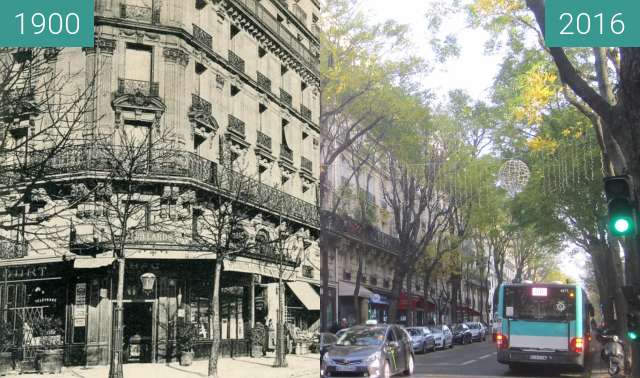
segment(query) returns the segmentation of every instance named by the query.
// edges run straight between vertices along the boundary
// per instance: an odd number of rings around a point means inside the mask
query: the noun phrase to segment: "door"
[[[123,322],[124,326],[123,335],[123,342],[125,353],[125,362],[152,362],[153,346],[153,303],[149,302],[130,302],[124,304]]]
[[[394,331],[395,331],[400,345],[399,346],[398,358],[400,362],[398,363],[400,371],[404,371],[409,368],[409,360],[411,355],[412,349],[412,342],[410,337],[407,332],[403,329],[399,327],[394,327]]]

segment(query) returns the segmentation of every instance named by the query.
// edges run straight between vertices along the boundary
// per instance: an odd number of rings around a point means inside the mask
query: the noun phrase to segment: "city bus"
[[[548,283],[536,283],[526,282],[518,284],[502,284],[499,289],[498,315],[501,320],[501,326],[496,338],[498,363],[509,364],[511,369],[533,365],[551,365],[584,368],[588,351],[591,332],[590,325],[594,310],[581,286],[574,284]]]

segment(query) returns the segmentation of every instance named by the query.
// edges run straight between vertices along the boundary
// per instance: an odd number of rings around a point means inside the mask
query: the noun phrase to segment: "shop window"
[[[190,321],[198,325],[198,339],[211,339],[209,332],[210,302],[211,286],[209,281],[193,281],[190,286],[190,300],[189,304],[190,308]]]

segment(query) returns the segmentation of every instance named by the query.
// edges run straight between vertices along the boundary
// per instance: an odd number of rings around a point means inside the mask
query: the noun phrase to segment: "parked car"
[[[414,355],[410,335],[399,325],[383,325],[365,325],[355,326],[345,330],[334,345],[324,354],[321,363],[321,377],[352,375],[357,376],[366,376],[387,378],[398,373],[409,375],[414,373]]]
[[[319,345],[319,350],[321,360],[327,350],[336,343],[337,339],[336,335],[335,335],[331,333],[322,333],[320,334]]]
[[[472,334],[472,341],[484,341],[486,338],[486,331],[484,325],[480,322],[469,322],[465,323],[469,328]]]
[[[434,326],[430,327],[431,332],[434,337],[436,348],[443,349],[448,348],[446,347],[453,348],[453,335],[451,331],[447,325],[443,325],[441,326]]]
[[[453,342],[459,344],[467,344],[472,342],[472,335],[471,331],[467,325],[463,323],[459,323],[454,325],[452,329],[453,337]]]
[[[422,352],[423,354],[429,351],[435,351],[436,346],[435,342],[434,337],[431,332],[427,327],[409,327],[404,329],[409,333],[411,339],[414,352]]]

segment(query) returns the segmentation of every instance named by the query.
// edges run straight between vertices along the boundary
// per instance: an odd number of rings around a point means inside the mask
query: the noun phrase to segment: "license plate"
[[[530,355],[529,358],[531,360],[538,360],[542,361],[547,360],[547,357],[549,356],[541,355]]]
[[[336,367],[336,371],[345,372],[352,372],[356,371],[356,366],[345,366],[337,365]]]

